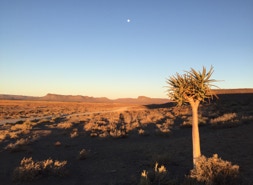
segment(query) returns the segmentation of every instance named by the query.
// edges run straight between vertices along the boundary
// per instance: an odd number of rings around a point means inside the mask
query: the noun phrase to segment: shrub
[[[59,161],[57,160],[53,161],[52,159],[48,159],[43,161],[39,161],[35,162],[31,157],[29,158],[23,158],[20,163],[20,166],[16,168],[15,169],[13,173],[13,180],[16,181],[32,181],[37,179],[43,176],[62,176],[66,175],[66,167],[67,161]]]
[[[139,129],[138,130],[138,134],[143,136],[147,136],[148,134],[148,132],[141,128]]]
[[[237,117],[237,114],[235,113],[227,113],[223,115],[213,119],[212,118],[210,122],[213,124],[222,123],[226,122],[231,121]]]
[[[87,150],[86,149],[82,149],[79,153],[77,158],[79,159],[77,160],[83,160],[87,158],[90,152]]]
[[[0,130],[0,142],[4,140],[8,137],[9,131],[5,130]]]
[[[69,129],[74,125],[70,122],[61,122],[63,123],[59,123],[57,126],[57,128],[62,129]]]
[[[20,133],[22,133],[22,131],[10,131],[8,134],[11,139],[17,139],[18,138]]]
[[[111,128],[110,135],[113,137],[117,138],[121,137],[125,137],[127,136],[127,132],[126,127],[124,116],[125,115],[121,114],[119,116],[118,124],[117,122],[115,126],[112,130]]]
[[[158,133],[165,135],[168,135],[166,134],[170,133],[171,124],[166,122],[162,124],[156,124],[156,125],[158,129],[158,131],[157,129]]]
[[[119,114],[119,118],[117,119],[114,118],[114,114],[113,117],[109,118],[108,119],[100,116],[100,117],[95,118],[92,120],[88,120],[88,121],[84,126],[84,130],[90,132],[90,136],[95,137],[106,137],[110,136],[116,138],[126,137],[127,135],[127,130],[126,125],[123,114]]]
[[[163,165],[162,164],[159,168],[158,163],[156,163],[154,168],[155,174],[155,178],[154,180],[155,182],[158,181],[160,185],[164,180],[165,180],[168,172],[167,171],[166,167]]]
[[[235,180],[236,180],[239,174],[239,166],[237,165],[232,165],[231,162],[222,160],[220,157],[219,159],[217,154],[214,154],[212,158],[207,158],[204,156],[202,156],[198,159],[197,159],[195,168],[190,172],[190,177],[196,179],[201,182],[205,182],[208,185],[230,185],[237,184]]]
[[[160,165],[156,162],[155,166],[153,170],[154,171],[148,172],[145,170],[143,170],[142,174],[141,172],[141,176],[140,180],[139,185],[169,185],[173,183],[172,180],[169,179],[168,173],[166,167],[164,165],[158,166]]]
[[[246,116],[242,116],[242,118],[241,118],[243,123],[246,124],[244,123],[248,124],[252,122],[253,120],[253,115],[252,117],[253,113],[252,111],[252,115]]]
[[[78,133],[78,129],[75,128],[75,130],[74,128],[70,134],[70,137],[73,138],[80,136],[79,135]]]
[[[192,127],[192,116],[182,116],[183,120],[183,123],[179,126],[184,127]],[[208,118],[201,115],[198,116],[199,126],[202,126],[206,124],[207,122],[207,120]]]
[[[150,185],[151,183],[148,177],[148,172],[145,170],[143,170],[141,174],[141,176],[140,180],[139,185]]]
[[[166,164],[171,163],[171,162],[173,159],[175,154],[174,153],[170,151],[171,152],[159,152],[158,150],[158,153],[152,153],[152,155],[150,157],[151,161],[150,165],[153,166],[154,166],[158,163],[159,164]]]
[[[17,123],[14,125],[10,127],[11,131],[18,131],[16,130],[29,131],[34,125],[33,121],[32,123],[29,119],[25,120],[25,121],[21,123]]]
[[[22,146],[28,145],[31,141],[27,138],[23,139],[25,138],[22,138],[18,140],[14,143],[11,143],[6,146],[5,149],[10,151],[12,152],[16,152],[23,151],[24,149],[24,147]]]

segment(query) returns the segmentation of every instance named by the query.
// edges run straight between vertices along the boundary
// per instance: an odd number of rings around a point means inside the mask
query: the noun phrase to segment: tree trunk
[[[198,120],[198,111],[199,101],[191,101],[190,103],[192,110],[192,138],[193,154],[193,163],[194,169],[196,164],[196,159],[200,157],[201,156],[200,143],[199,133]]]

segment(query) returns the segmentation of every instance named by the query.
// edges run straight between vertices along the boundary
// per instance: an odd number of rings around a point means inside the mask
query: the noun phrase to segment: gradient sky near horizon
[[[221,81],[215,84],[222,88],[253,88],[253,0],[247,0],[151,0],[19,0],[0,0],[0,94],[8,94],[42,96],[51,93],[70,95],[84,95],[98,97],[118,98],[143,96],[166,98],[166,79],[177,72],[181,73],[192,68],[199,70],[204,66],[208,68],[213,64],[214,70],[213,78]]]

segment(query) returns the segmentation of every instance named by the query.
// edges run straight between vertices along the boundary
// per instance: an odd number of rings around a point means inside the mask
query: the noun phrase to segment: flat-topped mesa
[[[90,102],[92,103],[99,102],[103,103],[108,102],[108,103],[112,101],[111,100],[105,97],[96,97],[98,98],[93,97],[78,95],[64,95],[52,94],[48,93],[46,96],[42,97],[41,96],[41,100],[52,101],[65,101],[72,102],[70,101],[77,102]]]

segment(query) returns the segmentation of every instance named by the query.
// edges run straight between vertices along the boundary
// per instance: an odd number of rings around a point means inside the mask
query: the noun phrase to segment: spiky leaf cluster
[[[213,98],[213,96],[217,96],[211,91],[211,87],[213,87],[212,83],[217,81],[213,79],[210,79],[214,71],[212,65],[208,73],[205,67],[203,67],[202,71],[196,71],[192,67],[190,71],[186,71],[185,73],[181,75],[177,73],[169,78],[167,79],[168,89],[168,95],[171,99],[177,101],[178,105],[182,105],[184,103],[192,101],[205,101],[205,100]]]

